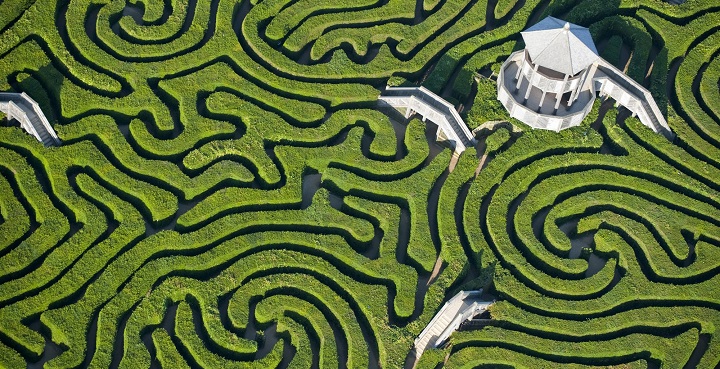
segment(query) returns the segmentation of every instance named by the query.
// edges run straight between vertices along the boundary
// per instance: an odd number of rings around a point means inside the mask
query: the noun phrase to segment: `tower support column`
[[[541,109],[545,98],[547,93],[546,91],[542,91],[542,96],[539,102],[538,107],[540,109]]]
[[[570,76],[566,73],[562,84],[561,87],[558,92],[557,92],[555,97],[556,99],[554,110],[558,110],[563,94],[564,89],[569,77]]]
[[[536,73],[540,65],[536,64],[533,70],[533,72],[528,79],[528,85],[524,98],[526,100],[528,99],[533,86],[533,81]]]
[[[515,79],[518,80],[521,74],[526,62],[526,56],[527,52],[528,51],[524,50],[522,59],[520,63],[518,71],[516,72]]]

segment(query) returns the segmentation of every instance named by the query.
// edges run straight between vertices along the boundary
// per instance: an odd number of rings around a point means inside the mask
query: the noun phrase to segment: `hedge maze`
[[[444,348],[425,351],[416,366],[423,368],[525,367],[714,368],[720,365],[720,137],[720,0],[690,0],[678,6],[658,0],[409,0],[336,2],[324,0],[107,0],[7,0],[0,2],[0,91],[25,91],[41,105],[64,145],[48,149],[0,116],[0,367],[195,368],[398,368],[413,365],[412,343],[445,300],[459,291],[484,287],[498,300],[491,308],[492,323],[480,329],[462,328]],[[599,101],[583,125],[562,132],[534,131],[509,118],[495,98],[494,82],[487,80],[512,51],[521,48],[519,32],[548,14],[589,27],[601,54],[651,90],[677,137],[671,143],[607,101]],[[453,152],[433,142],[433,126],[377,106],[377,95],[387,85],[424,85],[459,107],[472,129],[488,121],[511,121],[479,128],[480,145],[463,153],[452,173],[447,169]]]

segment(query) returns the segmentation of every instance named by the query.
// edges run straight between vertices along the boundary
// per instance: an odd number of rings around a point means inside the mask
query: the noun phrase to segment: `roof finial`
[[[570,28],[570,23],[568,22],[566,22],[563,28],[565,30],[569,30]]]

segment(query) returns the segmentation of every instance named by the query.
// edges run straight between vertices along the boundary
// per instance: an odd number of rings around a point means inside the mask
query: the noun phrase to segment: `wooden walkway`
[[[37,103],[25,93],[13,93],[5,92],[0,94],[0,111],[4,112],[7,116],[8,121],[12,119],[16,119],[24,130],[33,136],[47,147],[60,145],[60,141],[44,114]]]
[[[642,123],[657,133],[663,134],[667,138],[671,140],[675,137],[667,122],[649,91],[610,63],[601,58],[598,63],[596,75],[593,78],[595,90],[599,92],[601,96],[608,96],[614,99],[618,104],[623,106],[632,112],[633,116],[637,116]]]
[[[445,343],[451,334],[458,329],[463,322],[470,320],[475,316],[483,313],[495,301],[485,301],[480,298],[482,290],[477,291],[462,291],[447,301],[417,338],[414,343],[416,354],[416,358],[420,358],[425,349],[438,347]]]
[[[456,155],[462,153],[467,147],[471,147],[475,145],[476,141],[473,135],[456,110],[454,106],[424,87],[388,87],[380,97],[379,95],[379,100],[384,102],[393,107],[406,109],[406,118],[411,116],[414,113],[419,113],[425,121],[426,118],[438,126],[440,131],[453,143]]]

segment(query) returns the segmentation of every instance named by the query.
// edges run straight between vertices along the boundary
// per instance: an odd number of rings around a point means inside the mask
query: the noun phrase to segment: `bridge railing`
[[[32,124],[26,112],[12,100],[8,100],[0,103],[0,107],[4,112],[5,110],[8,120],[13,119],[17,120],[22,128],[29,134],[36,138],[36,139],[41,140],[39,134],[35,128]]]
[[[50,124],[42,110],[37,102],[24,92],[22,92],[21,95],[32,107],[36,115],[38,116],[47,132],[54,141],[55,145],[59,145],[61,142],[56,133]]]
[[[43,112],[38,103],[25,93],[0,92],[0,109],[8,113],[8,119],[13,118],[19,121],[22,128],[38,140],[44,143],[41,136],[38,131],[38,128],[44,129],[55,145],[59,145],[61,142]],[[37,116],[42,127],[37,127],[32,123],[31,114]]]
[[[663,134],[670,139],[673,134],[663,115],[649,91],[640,84],[625,74],[613,65],[605,60],[601,58],[599,62],[600,71],[606,74],[609,80],[634,98],[638,100],[643,110],[647,110],[646,114],[648,121],[652,122],[654,127],[649,127],[655,131]],[[626,106],[622,102],[618,100],[621,105]],[[639,113],[637,110],[633,110],[627,107],[634,112]],[[656,127],[657,124],[661,127]]]
[[[461,152],[465,150],[466,146],[462,139],[458,136],[456,131],[452,127],[445,114],[439,111],[431,106],[426,104],[421,100],[414,96],[398,98],[398,97],[383,98],[384,101],[388,102],[391,106],[406,107],[422,115],[423,117],[432,121],[439,126],[449,139],[455,143],[455,150]],[[392,100],[402,100],[402,102],[394,105]]]
[[[412,96],[411,99],[414,104],[413,109],[425,117],[431,120],[438,120],[445,126],[449,128],[448,132],[445,133],[458,144],[463,146],[464,149],[465,143],[452,126],[451,122],[447,118],[446,114],[438,110],[431,105],[427,104],[425,100]]]
[[[8,120],[13,119],[18,119],[25,112],[11,100],[5,101],[0,101],[0,109],[6,112]]]
[[[464,291],[461,291],[446,302],[443,306],[418,336],[414,342],[415,347],[420,342],[425,335],[427,335],[443,314],[448,307],[453,304],[459,300],[463,300],[467,295],[468,297],[468,292]]]
[[[399,107],[407,107],[419,113],[432,121],[441,121],[436,123],[442,123],[446,135],[460,146],[461,146],[459,151],[463,151],[466,145],[475,143],[474,137],[454,107],[446,101],[424,87],[390,87],[379,98],[392,106]]]
[[[433,101],[437,102],[443,105],[444,107],[454,119],[468,141],[472,142],[474,141],[474,137],[462,118],[457,111],[454,106],[424,87],[420,87],[419,90]]]

